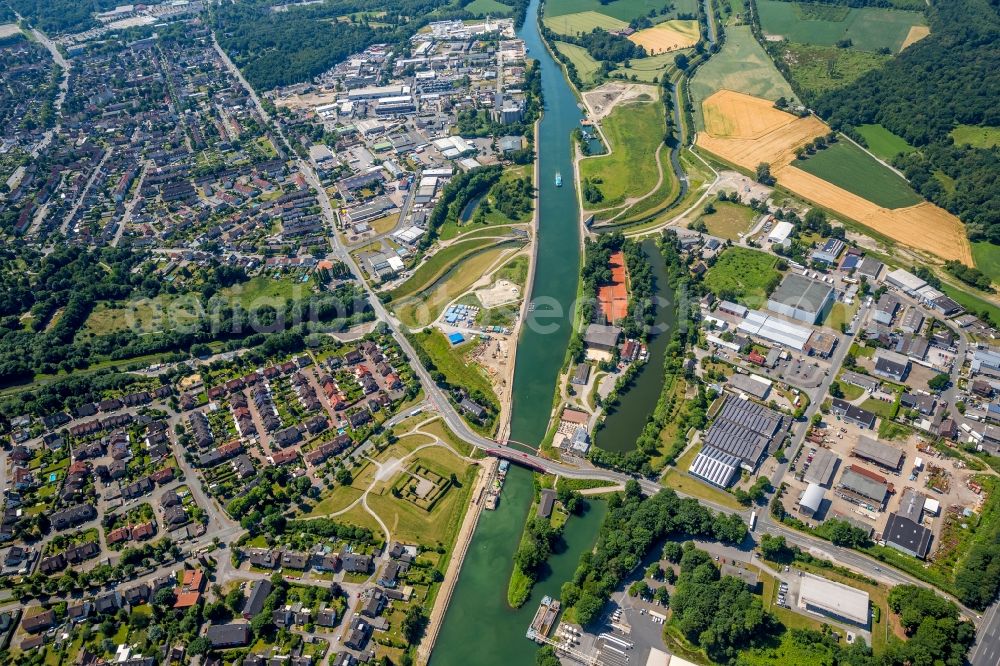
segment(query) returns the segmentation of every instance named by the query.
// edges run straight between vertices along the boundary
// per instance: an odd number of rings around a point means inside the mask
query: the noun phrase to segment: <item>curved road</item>
[[[425,391],[427,402],[437,411],[448,426],[458,437],[490,454],[551,474],[557,474],[568,478],[606,480],[621,484],[634,479],[627,474],[603,468],[572,466],[508,447],[471,430],[419,360],[417,353],[403,333],[400,323],[385,307],[366,280],[360,277],[362,273],[334,232],[330,237],[331,250],[335,256],[349,266],[368,296],[377,317],[389,326],[409,359]],[[906,583],[932,587],[907,574],[882,566],[882,563],[868,556],[801,533],[774,522],[766,510],[761,512],[758,521],[758,531],[778,536],[784,536],[787,542],[801,547],[843,565],[862,571],[878,571],[879,575],[875,577],[891,585]],[[317,193],[324,216],[331,230],[335,230],[337,218],[311,163],[302,159],[296,159],[297,164],[304,176]],[[226,65],[247,90],[263,119],[271,125],[291,153],[290,147],[279,124],[275,123],[260,103],[259,98],[216,41],[216,47]],[[639,477],[636,481],[644,493],[652,495],[664,489],[659,482]],[[741,513],[700,498],[694,498],[715,511],[729,514]],[[978,616],[972,611],[960,605],[961,609],[978,624]]]

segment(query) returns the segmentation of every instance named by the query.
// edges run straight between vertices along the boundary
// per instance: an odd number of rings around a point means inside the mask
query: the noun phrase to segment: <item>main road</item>
[[[452,405],[447,395],[438,387],[420,361],[418,355],[403,332],[399,321],[389,312],[368,283],[345,247],[340,243],[336,233],[337,217],[319,178],[307,160],[296,158],[297,166],[307,181],[316,191],[324,217],[331,230],[330,241],[333,254],[350,268],[367,294],[377,318],[387,324],[409,359],[424,389],[429,404],[437,411],[448,426],[459,438],[488,453],[543,472],[568,478],[602,480],[622,484],[634,479],[645,494],[655,494],[664,488],[659,482],[645,478],[637,478],[610,469],[574,466],[510,448],[471,430]],[[758,520],[759,531],[776,536],[784,536],[787,542],[838,563],[863,572],[890,585],[912,584],[930,587],[925,583],[907,574],[881,565],[879,561],[866,555],[799,532],[774,521],[764,511]],[[212,36],[215,47],[229,70],[244,86],[264,120],[272,126],[290,154],[294,154],[279,123],[275,122],[266,111],[253,89]],[[699,502],[718,512],[730,514],[739,512],[697,497]],[[978,616],[972,611],[960,605],[966,615],[978,624]],[[842,361],[849,343],[840,348],[834,360]],[[819,401],[813,401],[810,411],[815,412]],[[828,388],[834,372],[824,384]]]

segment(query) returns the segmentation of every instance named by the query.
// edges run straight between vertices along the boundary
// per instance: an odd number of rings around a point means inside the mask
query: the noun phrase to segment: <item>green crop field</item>
[[[694,14],[697,10],[697,0],[675,0],[668,2],[661,0],[612,0],[606,4],[602,4],[599,0],[547,0],[544,9],[544,14],[546,18],[589,11],[596,12],[618,19],[626,23],[637,17],[649,15],[650,10],[654,10],[658,14],[663,7],[672,6],[673,10],[657,18],[665,19],[676,18],[678,14]]]
[[[690,54],[690,48],[677,51],[662,53],[631,61],[628,68],[619,67],[611,71],[612,76],[622,75],[630,80],[634,75],[637,81],[648,83],[657,83],[664,79],[665,73],[675,67],[675,56],[679,53]]]
[[[753,36],[748,25],[728,27],[726,40],[721,51],[699,68],[690,83],[690,90],[695,103],[695,119],[699,130],[704,128],[701,103],[704,99],[721,89],[726,89],[744,93],[771,100],[783,97],[789,100],[797,100],[792,88],[775,67],[770,58]]]
[[[793,165],[883,207],[893,209],[915,205],[924,200],[909,186],[905,180],[878,162],[860,148],[846,140],[842,140],[824,150],[820,151],[804,160],[794,160]]]
[[[765,305],[769,294],[780,280],[780,273],[775,267],[777,259],[774,255],[741,247],[731,247],[723,252],[718,258],[714,266],[705,274],[704,283],[718,298],[738,301],[751,308],[759,308]]]
[[[584,85],[588,85],[595,82],[594,76],[600,69],[600,63],[591,56],[585,48],[565,42],[560,41],[556,41],[555,46],[558,51],[570,59],[575,67],[578,75]]]
[[[972,243],[972,251],[976,267],[991,278],[994,283],[1000,284],[1000,245],[996,245],[984,241]]]
[[[573,35],[592,32],[596,27],[606,30],[620,30],[628,25],[627,21],[623,21],[595,11],[584,11],[575,13],[543,18],[544,25],[558,34]]]
[[[883,160],[890,161],[899,153],[908,154],[916,149],[905,140],[877,123],[858,126],[857,130],[864,138],[870,151]]]
[[[782,57],[789,68],[791,77],[805,92],[820,93],[849,85],[865,73],[879,67],[889,60],[892,56],[857,50],[792,43],[788,43],[784,46]]]
[[[605,198],[596,204],[584,204],[591,209],[605,208],[622,203],[628,198],[641,196],[650,192],[658,182],[655,158],[657,147],[661,144],[665,127],[663,103],[656,101],[623,104],[616,107],[602,122],[602,128],[610,144],[611,153],[581,160],[580,165],[581,178],[600,179],[604,182],[598,185]]]
[[[474,0],[463,8],[466,10],[478,15],[505,16],[511,14],[513,10],[511,6],[501,3],[496,0]]]
[[[711,235],[736,241],[740,238],[740,234],[749,230],[756,213],[749,207],[734,203],[726,202],[717,202],[713,204],[715,213],[702,215],[700,219],[706,226]]]
[[[918,12],[866,7],[856,9],[845,6],[787,2],[782,0],[758,0],[757,5],[762,28],[767,35],[779,35],[793,42],[823,46],[834,46],[839,40],[850,39],[854,49],[873,52],[883,48],[889,49],[894,53],[899,51],[912,27],[925,25],[923,15]]]
[[[974,147],[987,149],[1000,145],[1000,127],[979,126],[965,125],[960,125],[951,131],[951,135],[956,144],[966,144]]]

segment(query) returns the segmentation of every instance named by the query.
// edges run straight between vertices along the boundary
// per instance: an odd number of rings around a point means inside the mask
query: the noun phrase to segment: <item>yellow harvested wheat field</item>
[[[693,20],[670,20],[636,32],[628,37],[629,40],[645,49],[649,55],[654,55],[692,47],[699,41],[699,35],[697,22]]]
[[[930,35],[930,28],[927,26],[922,26],[918,25],[916,26],[912,26],[909,31],[900,48],[901,52],[904,49]]]
[[[698,145],[741,167],[753,169],[763,161],[771,164],[772,172],[795,159],[795,149],[809,142],[814,138],[829,133],[829,128],[817,118],[811,116],[800,118],[774,108],[772,102],[734,91],[722,90],[708,97],[703,103],[706,131],[698,134]]]
[[[809,201],[862,224],[887,237],[914,248],[925,251],[947,260],[954,259],[971,266],[973,262],[970,246],[962,222],[946,211],[928,202],[905,208],[887,209],[791,165],[795,149],[815,137],[829,133],[829,128],[816,117],[801,118],[775,109],[770,101],[723,89],[703,102],[706,130],[698,134],[696,144],[726,161],[752,171],[762,162],[770,163],[772,174],[780,185]]]

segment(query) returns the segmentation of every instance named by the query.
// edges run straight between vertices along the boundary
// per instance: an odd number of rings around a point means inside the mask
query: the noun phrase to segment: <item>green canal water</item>
[[[647,345],[649,358],[633,380],[633,384],[622,396],[614,411],[608,414],[603,426],[596,434],[595,444],[606,450],[620,452],[632,451],[649,417],[653,412],[659,397],[663,382],[663,367],[665,352],[677,322],[677,310],[674,303],[675,298],[667,283],[666,264],[654,241],[650,239],[642,243],[642,248],[651,266],[655,281],[655,292],[658,296],[654,317],[653,335]]]
[[[535,302],[518,343],[513,391],[511,439],[537,446],[543,438],[550,414],[556,380],[571,332],[572,306],[576,296],[580,262],[579,218],[571,158],[571,132],[583,117],[561,70],[545,49],[537,28],[539,0],[532,0],[519,36],[526,42],[530,55],[540,61],[545,110],[538,130],[539,164],[539,227],[536,268],[532,297]],[[543,594],[558,597],[560,586],[572,577],[581,554],[593,546],[606,509],[605,501],[592,501],[585,516],[571,518],[564,529],[563,548],[549,559],[549,569],[520,610],[508,607],[506,593],[516,551],[531,502],[533,490],[532,472],[512,465],[507,477],[498,509],[482,513],[429,663],[436,666],[529,666],[534,663],[538,646],[524,637]],[[555,187],[555,173],[562,173],[563,187]]]
[[[512,465],[501,496],[501,503],[496,511],[484,511],[469,549],[440,634],[430,660],[431,666],[532,666],[539,646],[524,637],[543,594],[558,598],[561,585],[572,577],[581,553],[593,546],[608,505],[602,500],[590,501],[588,513],[570,519],[565,528],[563,549],[549,558],[549,570],[545,578],[535,585],[530,598],[520,609],[510,609],[506,598],[508,583],[513,566],[513,554],[518,544],[531,502],[533,490],[532,472]]]
[[[538,31],[539,0],[532,0],[527,11],[527,17],[519,33],[529,50],[529,56],[540,61],[544,111],[536,137],[538,149],[538,201],[539,223],[534,281],[531,296],[536,308],[527,315],[517,347],[512,406],[511,439],[537,448],[544,436],[550,415],[556,381],[571,333],[572,308],[576,297],[580,266],[580,241],[579,214],[572,160],[572,130],[578,126],[583,116],[561,69],[548,53]],[[562,174],[562,187],[555,187],[556,173]]]

